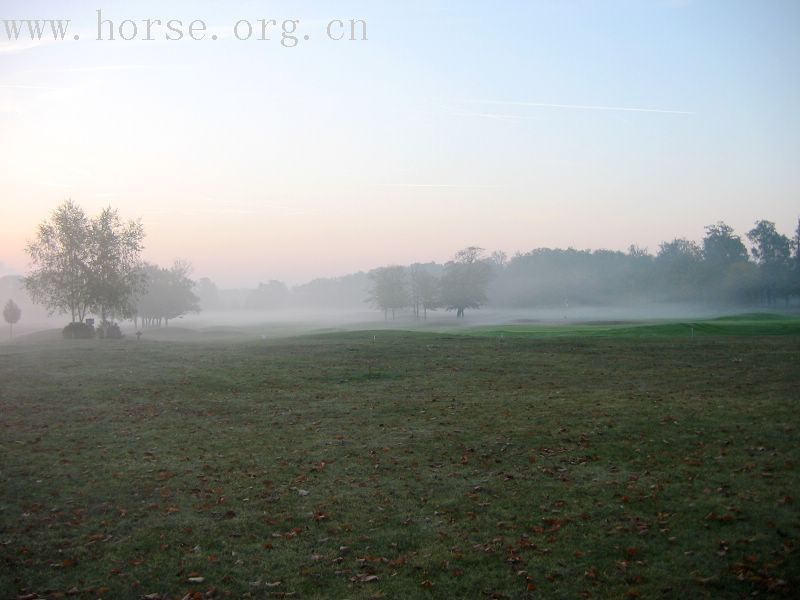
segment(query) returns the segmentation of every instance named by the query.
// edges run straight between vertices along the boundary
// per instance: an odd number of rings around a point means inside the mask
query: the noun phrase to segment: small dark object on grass
[[[140,340],[141,336],[142,336],[142,332],[141,331],[137,331],[136,333],[137,341]]]

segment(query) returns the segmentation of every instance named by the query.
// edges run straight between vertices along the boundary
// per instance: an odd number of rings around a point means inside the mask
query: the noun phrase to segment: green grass
[[[533,324],[477,327],[451,331],[455,333],[494,337],[504,336],[543,337],[607,337],[611,336],[632,337],[643,337],[662,336],[666,337],[731,336],[751,336],[800,335],[800,318],[770,313],[751,313],[704,320],[680,322],[637,323]]]
[[[509,598],[643,597],[730,598],[789,595],[800,588],[798,446],[799,337],[773,335],[766,319],[707,321],[693,340],[676,324],[670,336],[658,326],[609,328],[601,335],[540,335],[537,328],[493,329],[505,336],[386,331],[337,333],[274,341],[159,341],[17,342],[0,348],[0,598],[38,592],[42,597],[133,598],[156,592],[179,598],[192,591],[215,592],[213,597],[394,598],[422,597]]]

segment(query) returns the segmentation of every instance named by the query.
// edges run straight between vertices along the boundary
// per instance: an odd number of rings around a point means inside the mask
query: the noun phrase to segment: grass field
[[[135,341],[20,341],[0,347],[0,599],[25,596],[93,598],[185,597],[407,598],[411,597],[516,598],[731,598],[795,595],[800,588],[799,437],[800,332],[797,320],[751,315],[690,324],[586,324],[557,329],[532,325],[442,332],[356,331],[274,340]]]
[[[475,327],[464,330],[465,334],[486,336],[561,337],[579,336],[584,337],[647,337],[658,336],[679,338],[722,335],[741,336],[800,335],[800,318],[770,313],[749,313],[739,315],[722,317],[709,320],[679,322],[669,321],[654,323],[620,322],[597,322],[558,324],[541,324]]]

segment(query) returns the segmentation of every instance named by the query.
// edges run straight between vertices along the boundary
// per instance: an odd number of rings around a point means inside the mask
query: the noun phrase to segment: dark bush
[[[64,339],[92,339],[95,335],[95,330],[93,326],[85,323],[73,322],[65,327],[62,332]]]
[[[104,325],[101,325],[98,329],[98,337],[106,339],[121,339],[124,337],[118,324],[114,323],[108,323]]]

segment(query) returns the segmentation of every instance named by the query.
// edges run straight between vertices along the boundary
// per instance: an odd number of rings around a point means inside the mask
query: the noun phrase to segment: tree
[[[648,248],[633,244],[628,247],[627,259],[625,262],[625,288],[631,298],[640,298],[647,297],[649,291],[652,284],[653,263],[654,258],[649,252]]]
[[[9,325],[9,337],[13,337],[13,325],[19,321],[21,316],[21,310],[17,304],[12,300],[10,299],[5,306],[3,312],[4,319]]]
[[[142,287],[142,275],[139,257],[144,233],[141,224],[137,222],[122,223],[116,210],[108,206],[96,219],[89,219],[78,205],[68,199],[54,210],[50,218],[39,226],[35,240],[29,243],[26,250],[31,259],[32,269],[25,281],[26,288],[34,301],[45,305],[50,313],[70,313],[73,322],[82,322],[90,311],[101,317],[103,324],[110,315],[129,316],[132,298]]]
[[[358,272],[346,276],[334,278],[319,278],[302,285],[294,286],[291,291],[292,306],[321,307],[327,310],[333,308],[347,308],[364,305],[365,299],[371,300],[371,289],[375,284],[368,273]]]
[[[699,287],[701,280],[701,269],[703,254],[701,248],[696,242],[680,238],[672,241],[662,243],[656,258],[656,263],[661,279],[663,290],[669,298],[677,300],[693,300],[699,297]]]
[[[142,319],[143,326],[161,326],[162,322],[167,326],[169,320],[182,316],[190,312],[195,312],[199,311],[197,296],[193,292],[194,283],[189,277],[191,266],[186,261],[175,261],[173,268],[167,269],[149,264],[144,265],[146,281],[146,291],[136,299],[134,320]]]
[[[419,319],[420,317],[421,302],[419,284],[419,277],[422,272],[422,267],[418,262],[410,266],[408,270],[409,274],[409,280],[410,284],[409,291],[411,305],[415,319]]]
[[[216,284],[208,278],[202,278],[195,284],[194,292],[198,298],[198,304],[202,310],[216,310],[224,307]]]
[[[777,231],[773,222],[763,220],[756,222],[754,228],[746,234],[753,245],[752,253],[758,263],[761,274],[763,299],[768,304],[774,304],[777,298],[782,295],[788,299],[791,287],[789,282],[791,253],[792,243],[790,239]]]
[[[415,263],[409,268],[410,290],[411,302],[415,318],[419,319],[421,317],[427,320],[427,312],[430,310],[436,310],[440,304],[440,299],[439,280],[431,271],[436,269],[439,266],[434,263],[423,264]]]
[[[702,284],[706,301],[728,301],[741,302],[748,298],[752,290],[750,285],[752,264],[748,264],[748,251],[741,239],[732,228],[720,220],[717,224],[705,227],[706,234],[703,240],[703,270]]]
[[[416,287],[418,300],[423,310],[423,318],[427,321],[427,312],[436,310],[441,304],[441,288],[440,281],[435,275],[423,270],[419,270],[416,275]]]
[[[409,306],[411,300],[407,282],[406,268],[400,266],[390,266],[376,269],[369,274],[373,283],[370,293],[369,301],[376,307],[384,311],[385,320],[388,320],[388,314],[391,310],[393,321],[395,317],[395,311]]]
[[[427,319],[427,310],[437,310],[440,301],[439,284],[439,279],[434,273],[438,271],[441,267],[435,263],[426,263],[428,264],[415,263],[410,266],[408,270],[409,275],[411,303],[415,318],[422,318]]]
[[[266,284],[260,283],[257,289],[249,293],[245,303],[246,308],[260,310],[280,308],[288,304],[290,297],[290,293],[288,288],[284,282],[275,280],[271,280]]]
[[[50,313],[69,313],[73,322],[83,322],[92,302],[89,285],[91,256],[90,223],[83,210],[68,199],[54,210],[50,218],[39,225],[35,241],[29,243],[25,249],[31,259],[33,269],[25,279],[25,286],[34,301],[45,305]]]
[[[123,224],[116,209],[107,207],[91,222],[89,276],[90,295],[92,312],[100,316],[102,325],[106,323],[109,317],[118,316],[128,319],[133,313],[133,300],[135,295],[143,291],[145,281],[140,256],[144,234],[141,223],[132,221]]]
[[[502,251],[494,251],[489,258],[488,261],[496,270],[501,271],[507,266],[508,262],[508,256],[506,252]]]
[[[750,261],[738,261],[729,266],[723,277],[719,278],[715,290],[719,300],[740,304],[753,304],[758,301],[761,289],[760,275],[758,266]]]
[[[792,247],[793,251],[792,260],[793,284],[793,293],[796,295],[800,295],[800,219],[798,219],[798,223],[795,235],[792,241]]]
[[[744,262],[748,260],[748,252],[740,237],[734,233],[734,229],[720,221],[716,224],[705,227],[706,235],[703,240],[703,259],[711,266],[715,268],[725,268],[737,262]]]
[[[441,284],[442,290],[442,304],[449,310],[457,310],[457,318],[463,318],[466,308],[478,309],[487,302],[486,292],[491,274],[491,268],[488,263],[480,259],[484,249],[472,246],[458,252],[453,260],[446,264]]]

